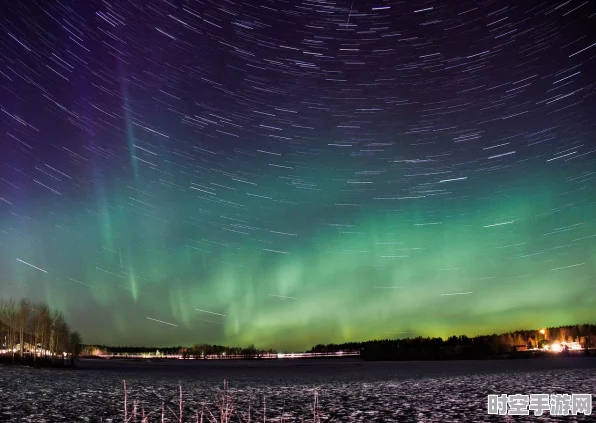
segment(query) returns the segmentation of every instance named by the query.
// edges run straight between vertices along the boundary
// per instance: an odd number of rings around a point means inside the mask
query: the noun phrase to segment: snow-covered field
[[[267,422],[279,421],[283,413],[285,421],[313,421],[312,409],[314,396],[317,391],[323,421],[330,417],[339,422],[462,422],[505,421],[505,416],[487,416],[487,395],[506,393],[596,393],[596,359],[582,358],[539,360],[370,363],[355,360],[307,360],[264,362],[153,362],[81,361],[77,370],[36,369],[0,366],[0,422],[66,423],[81,422],[122,422],[124,406],[123,380],[126,380],[129,411],[134,400],[155,418],[149,421],[160,422],[162,401],[165,405],[167,421],[176,421],[167,406],[178,413],[179,386],[182,386],[184,422],[189,422],[203,403],[215,413],[215,400],[226,379],[239,412],[247,413],[250,402],[254,423],[257,416],[263,422],[263,397],[265,397]],[[555,420],[582,421],[582,417],[575,418],[559,418]],[[538,421],[530,416],[518,421]],[[552,420],[544,417],[540,421]]]

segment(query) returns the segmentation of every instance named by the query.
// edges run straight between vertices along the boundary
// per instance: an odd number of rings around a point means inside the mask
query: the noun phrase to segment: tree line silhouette
[[[215,355],[221,357],[225,356],[230,357],[249,359],[259,358],[267,354],[276,354],[276,351],[272,349],[266,350],[258,349],[253,345],[244,348],[238,347],[226,347],[217,345],[201,344],[196,344],[189,348],[184,348],[180,351],[184,358],[203,358],[206,356]]]
[[[450,337],[445,340],[439,337],[422,337],[399,339],[386,339],[361,342],[351,342],[340,344],[319,344],[307,352],[330,353],[342,351],[360,351],[360,357],[365,360],[428,360],[500,358],[521,349],[541,348],[546,345],[558,342],[578,342],[589,354],[589,348],[596,346],[596,325],[588,324],[581,324],[547,328],[539,330],[520,330],[508,333],[476,336],[470,337],[463,335]]]
[[[116,347],[100,345],[88,345],[83,348],[83,355],[115,355],[125,357],[128,355],[145,354],[155,354],[158,350],[161,355],[182,355],[182,359],[205,359],[208,357],[227,358],[257,359],[268,354],[276,354],[276,350],[270,349],[266,350],[262,349],[258,349],[253,345],[246,347],[230,347],[219,345],[202,343],[193,345],[189,347],[179,346],[160,348],[154,347],[145,347],[123,346]]]
[[[14,299],[0,299],[0,360],[12,362],[30,362],[35,365],[60,364],[64,365],[65,353],[72,357],[76,357],[80,351],[81,345],[81,338],[78,332],[71,331],[62,312],[58,310],[52,310],[45,302],[33,302],[23,298],[18,302]],[[55,360],[60,357],[60,362]],[[69,361],[74,365],[74,360]]]
[[[446,339],[425,337],[373,340],[361,342],[351,342],[339,344],[319,344],[304,352],[311,353],[327,354],[341,352],[360,352],[360,357],[365,360],[430,360],[499,358],[509,355],[518,349],[527,349],[540,348],[556,342],[579,342],[584,349],[596,346],[596,325],[584,324],[545,328],[540,330],[520,330],[506,333],[469,337],[465,335],[453,336]],[[178,346],[165,348],[124,346],[125,347],[91,346],[85,347],[84,353],[89,355],[108,354],[123,356],[147,353],[155,356],[157,349],[163,355],[181,355],[185,359],[227,358],[256,359],[269,354],[278,354],[274,349],[265,350],[256,348],[252,345],[245,348],[205,344],[196,344],[189,347]]]

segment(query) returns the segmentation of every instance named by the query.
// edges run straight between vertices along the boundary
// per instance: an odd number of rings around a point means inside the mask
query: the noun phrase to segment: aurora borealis
[[[592,1],[545,2],[271,1],[4,2],[0,32],[0,295],[41,299],[62,310],[87,343],[158,346],[204,343],[301,350],[316,344],[413,335],[477,334],[596,321],[596,33],[596,4]]]

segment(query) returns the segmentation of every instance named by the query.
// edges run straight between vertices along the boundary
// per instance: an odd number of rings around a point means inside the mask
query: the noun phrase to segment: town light
[[[541,329],[540,332],[543,336],[545,333],[545,329]]]
[[[560,352],[564,349],[563,348],[560,343],[556,343],[551,345],[551,351],[556,352]]]

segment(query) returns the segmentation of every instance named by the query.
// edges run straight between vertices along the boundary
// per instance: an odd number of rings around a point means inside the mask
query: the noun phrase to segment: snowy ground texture
[[[203,403],[216,414],[216,396],[222,392],[224,378],[228,383],[230,394],[235,398],[237,412],[231,421],[245,421],[250,402],[254,423],[257,416],[263,422],[263,396],[266,401],[266,422],[279,422],[283,413],[285,422],[313,422],[313,399],[317,391],[321,412],[321,421],[352,422],[465,422],[514,421],[512,417],[487,415],[487,395],[506,393],[596,393],[596,359],[575,359],[456,362],[364,363],[357,360],[308,360],[276,362],[192,363],[132,363],[82,361],[77,370],[34,369],[0,366],[0,422],[67,423],[86,422],[122,422],[124,406],[123,380],[126,380],[129,408],[135,399],[154,417],[148,421],[160,422],[161,418],[161,404],[165,403],[167,422],[177,421],[167,407],[178,412],[179,386],[182,386],[184,422],[191,422]],[[539,419],[532,416],[514,419],[516,421],[596,421],[596,416],[556,417],[546,415]]]

